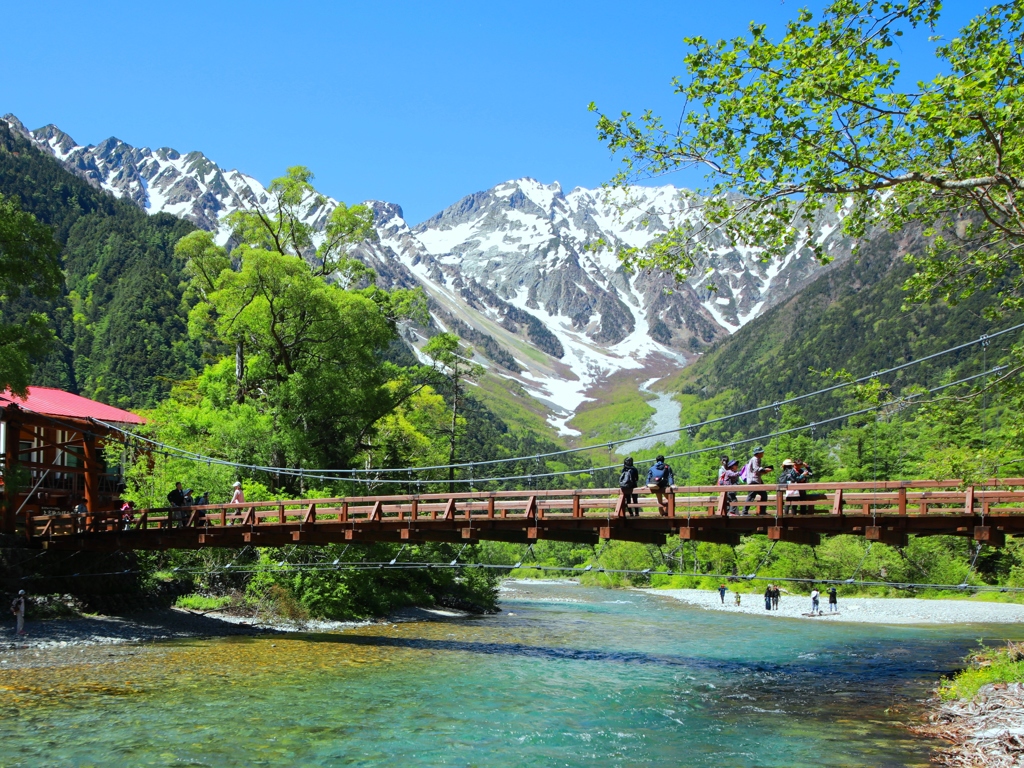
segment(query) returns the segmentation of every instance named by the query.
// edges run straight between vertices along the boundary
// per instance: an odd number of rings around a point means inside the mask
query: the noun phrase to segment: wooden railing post
[[[489,519],[493,519],[495,515],[495,497],[493,493],[491,493],[488,498],[487,507],[487,516]]]
[[[843,496],[843,491],[841,487],[835,491],[832,509],[832,514],[837,515],[842,515],[844,505]]]
[[[974,502],[975,488],[973,485],[968,487],[965,496],[964,514],[973,514]]]
[[[412,520],[418,520],[418,512],[419,500],[417,497],[413,497],[411,504],[411,510],[410,515]]]
[[[573,491],[572,508],[572,516],[575,518],[579,518],[583,516],[582,513],[581,503],[579,491]]]
[[[898,515],[907,515],[907,494],[906,487],[901,487],[898,491]]]
[[[671,518],[675,516],[675,490],[670,486],[667,490],[666,497],[667,495],[667,516]]]

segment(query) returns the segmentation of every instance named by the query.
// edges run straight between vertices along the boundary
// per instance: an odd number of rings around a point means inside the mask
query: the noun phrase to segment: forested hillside
[[[862,245],[856,257],[831,267],[794,297],[772,309],[714,347],[678,378],[685,421],[699,421],[712,399],[717,410],[738,411],[783,400],[789,395],[818,390],[836,382],[826,372],[844,370],[857,377],[893,367],[1021,322],[1021,313],[1005,313],[993,321],[983,317],[983,309],[994,304],[992,292],[979,292],[953,307],[941,302],[907,305],[903,285],[913,270],[902,258],[902,254],[920,252],[924,244],[919,234],[907,232],[900,235],[880,231]],[[981,371],[984,359],[992,366],[1021,336],[1009,334],[994,339],[984,357],[979,346],[937,358],[886,377],[883,382],[896,393],[911,385],[935,386],[946,376],[960,377]],[[728,423],[727,430],[754,434],[770,430],[779,415],[769,411]],[[811,420],[841,413],[841,395],[819,397],[803,406],[805,415]]]
[[[151,407],[169,392],[173,382],[195,374],[199,366],[198,345],[188,340],[180,264],[173,259],[173,245],[195,227],[166,214],[150,216],[129,203],[117,199],[67,172],[56,160],[41,153],[0,120],[0,193],[19,202],[23,209],[51,228],[61,245],[66,288],[55,301],[22,300],[0,307],[4,319],[14,320],[28,311],[43,311],[52,318],[59,342],[46,358],[37,361],[35,383],[63,388],[122,407]]]

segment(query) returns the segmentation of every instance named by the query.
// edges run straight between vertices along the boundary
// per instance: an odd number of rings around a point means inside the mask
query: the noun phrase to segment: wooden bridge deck
[[[670,536],[683,540],[737,543],[741,535],[764,533],[774,540],[816,544],[823,535],[851,534],[890,544],[905,545],[908,535],[958,535],[1000,547],[1008,534],[1024,534],[1024,478],[993,479],[968,488],[959,480],[800,484],[808,499],[786,499],[786,486],[735,486],[739,508],[750,506],[750,516],[729,515],[727,495],[717,486],[676,487],[667,494],[664,515],[646,488],[638,488],[640,516],[629,516],[618,489],[476,492],[267,501],[236,505],[224,504],[186,508],[180,521],[169,508],[136,511],[136,519],[125,528],[116,514],[39,516],[28,519],[28,540],[46,548],[69,550],[193,549],[197,548],[374,542],[478,541],[491,540],[527,543],[542,539],[587,543],[608,539],[664,544]],[[768,501],[744,501],[751,490],[767,491]]]

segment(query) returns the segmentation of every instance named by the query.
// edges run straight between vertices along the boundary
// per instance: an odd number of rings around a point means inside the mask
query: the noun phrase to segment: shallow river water
[[[433,622],[372,625],[341,633],[175,642],[124,648],[91,647],[66,656],[25,654],[0,668],[0,764],[7,766],[348,766],[901,766],[926,764],[932,744],[905,734],[896,721],[910,718],[938,675],[949,671],[978,639],[1024,638],[1024,629],[1015,626],[899,627],[810,622],[715,613],[643,593],[582,588],[569,584],[519,582],[506,586],[500,616]]]

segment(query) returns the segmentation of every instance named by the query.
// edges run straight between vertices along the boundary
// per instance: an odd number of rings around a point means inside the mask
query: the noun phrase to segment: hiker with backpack
[[[728,461],[722,472],[720,473],[718,485],[721,487],[733,486],[738,485],[740,473],[738,460],[733,459]],[[735,513],[736,507],[737,495],[733,490],[726,492],[727,506],[726,504],[725,514]]]
[[[622,470],[620,474],[619,485],[621,494],[624,498],[623,503],[625,507],[626,514],[630,516],[639,516],[638,497],[635,490],[639,482],[639,475],[638,471],[634,466],[634,462],[632,457],[627,457],[624,461]]]
[[[674,474],[670,466],[665,463],[663,455],[658,455],[654,464],[648,471],[646,482],[649,490],[656,496],[661,516],[668,516],[668,510],[664,498],[664,492],[674,485]]]

